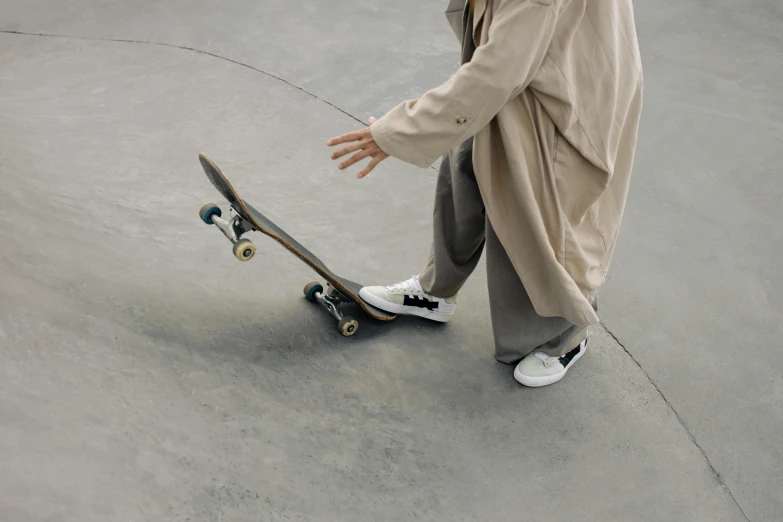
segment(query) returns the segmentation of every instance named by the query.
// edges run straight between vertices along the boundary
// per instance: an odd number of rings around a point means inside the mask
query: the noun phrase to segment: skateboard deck
[[[205,154],[201,153],[199,159],[205,174],[215,188],[230,204],[236,216],[232,220],[222,219],[222,212],[218,206],[210,203],[202,207],[200,214],[203,221],[208,224],[215,224],[234,244],[234,254],[242,261],[246,261],[253,257],[255,248],[250,240],[241,236],[251,230],[260,232],[272,238],[308,265],[326,281],[330,288],[329,293],[324,294],[323,289],[316,281],[310,282],[305,288],[305,295],[311,300],[320,302],[341,324],[337,326],[345,336],[353,335],[358,327],[358,323],[355,319],[343,316],[340,310],[341,304],[350,302],[355,303],[370,316],[381,321],[389,321],[395,319],[396,315],[381,310],[365,302],[359,295],[362,285],[350,280],[339,276],[330,270],[323,261],[242,198],[215,162]]]

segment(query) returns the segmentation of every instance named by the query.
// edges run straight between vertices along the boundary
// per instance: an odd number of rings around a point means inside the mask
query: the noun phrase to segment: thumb
[[[369,124],[371,125],[377,121],[375,117],[370,117],[369,120]]]

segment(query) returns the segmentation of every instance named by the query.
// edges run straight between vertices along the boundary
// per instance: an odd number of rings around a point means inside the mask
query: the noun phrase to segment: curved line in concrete
[[[40,37],[109,42],[137,44],[166,47],[192,52],[209,56],[246,68],[281,82],[329,106],[366,127],[368,124],[349,112],[321,97],[281,77],[248,64],[220,55],[207,51],[191,47],[169,43],[140,40],[105,38],[82,36],[63,35],[47,33],[37,33],[13,30],[8,30],[0,29],[0,34],[7,34]],[[438,167],[434,166],[429,167],[433,170],[438,171]]]
[[[248,64],[223,56],[207,51],[191,47],[161,42],[126,39],[102,38],[95,37],[62,35],[46,33],[38,33],[10,30],[4,30],[0,29],[0,34],[12,34],[28,36],[82,40],[151,45],[172,48],[198,53],[216,58],[247,68],[283,83],[331,107],[361,124],[366,126],[367,124],[352,114],[334,104],[303,88],[281,77]]]

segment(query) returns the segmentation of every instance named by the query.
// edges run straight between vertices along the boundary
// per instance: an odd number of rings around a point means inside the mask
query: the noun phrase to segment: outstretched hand
[[[369,127],[358,131],[347,133],[337,137],[332,138],[327,141],[327,145],[331,147],[348,143],[349,145],[338,150],[332,153],[331,157],[334,161],[348,154],[356,152],[353,156],[339,164],[338,169],[343,170],[366,158],[371,158],[371,160],[365,168],[358,173],[357,177],[362,178],[366,176],[381,162],[389,157],[377,144],[373,138]],[[377,120],[371,117],[369,121],[370,126]]]

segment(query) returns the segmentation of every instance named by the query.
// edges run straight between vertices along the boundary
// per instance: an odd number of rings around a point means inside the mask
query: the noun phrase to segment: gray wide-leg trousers
[[[419,276],[424,292],[434,296],[446,298],[456,296],[476,267],[485,248],[487,257],[486,262],[491,318],[496,348],[495,357],[500,362],[513,364],[537,349],[551,356],[560,356],[578,346],[587,336],[587,328],[573,324],[561,317],[542,317],[537,315],[525,289],[485,213],[485,209],[473,169],[472,154],[472,137],[445,156],[441,164],[437,184],[434,211],[434,238],[428,261]]]

